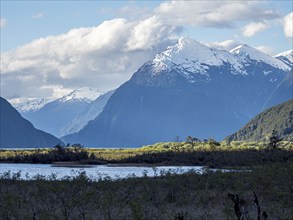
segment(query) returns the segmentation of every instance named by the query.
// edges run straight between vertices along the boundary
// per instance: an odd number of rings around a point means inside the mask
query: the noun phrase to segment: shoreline
[[[33,165],[44,164],[50,165],[54,167],[92,167],[102,165],[110,167],[153,167],[172,166],[201,166],[209,167],[204,165],[188,164],[179,164],[159,163],[152,163],[154,164],[148,163],[101,163],[93,163],[89,162],[87,163],[80,161],[60,161],[49,163],[36,163],[22,162],[4,161],[0,161],[0,164],[29,164]]]

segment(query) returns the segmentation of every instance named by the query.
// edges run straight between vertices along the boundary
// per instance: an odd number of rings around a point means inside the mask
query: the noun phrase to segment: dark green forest
[[[274,133],[283,140],[293,141],[293,99],[291,99],[286,102],[272,107],[262,112],[256,116],[241,129],[237,132],[227,137],[225,140],[230,142],[231,141],[265,141]]]

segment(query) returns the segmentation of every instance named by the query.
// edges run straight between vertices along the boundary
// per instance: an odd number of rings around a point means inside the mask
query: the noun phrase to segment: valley
[[[292,50],[272,57],[246,44],[242,44],[229,51],[213,48],[189,38],[179,38],[177,42],[155,55],[153,59],[145,62],[132,76],[129,80],[116,89],[105,93],[88,87],[80,87],[55,100],[45,98],[32,100],[12,106],[7,100],[1,97],[0,189],[0,219],[97,219],[130,219],[141,220],[145,219],[172,220],[201,219],[233,219],[243,217],[250,219],[285,219],[293,219],[292,205],[293,137]]]
[[[194,136],[200,139],[212,138],[221,141],[240,129],[258,114],[271,107],[285,102],[292,99],[292,73],[291,68],[292,50],[273,56],[268,55],[246,44],[242,44],[228,51],[210,47],[193,39],[182,37],[177,42],[154,56],[151,60],[147,61],[134,73],[130,79],[114,90],[104,93],[96,89],[85,87],[78,88],[55,100],[45,98],[32,100],[26,103],[13,104],[15,108],[20,112],[21,116],[30,121],[34,127],[56,136],[65,145],[80,144],[87,147],[120,148],[135,148],[159,142],[170,142],[177,136],[181,137]],[[261,137],[265,138],[272,131],[273,127],[260,134],[248,141],[260,141]],[[6,144],[2,141],[1,147],[38,147],[35,145],[26,145]],[[291,122],[285,123],[290,134]]]
[[[293,0],[275,1],[162,0],[122,1],[77,0],[57,1],[17,1],[1,0],[0,31],[1,35],[0,76],[0,220],[293,220],[293,28]]]
[[[94,219],[96,215],[101,219],[155,219],[165,220],[200,219],[235,219],[235,205],[231,199],[231,195],[237,196],[245,202],[237,205],[246,211],[246,216],[253,219],[259,214],[255,205],[254,191],[259,201],[262,212],[266,212],[270,219],[289,219],[293,218],[292,207],[292,195],[293,147],[292,142],[278,142],[277,148],[272,148],[266,143],[246,142],[234,141],[229,143],[210,140],[206,142],[199,142],[189,137],[185,142],[177,142],[161,143],[134,149],[105,149],[83,148],[79,146],[63,147],[59,146],[47,149],[0,150],[0,168],[4,161],[9,168],[9,163],[19,166],[23,163],[23,176],[19,171],[14,172],[2,171],[0,177],[0,216],[4,218],[21,219],[28,219],[33,217],[37,219],[54,219],[58,217],[64,219]],[[30,170],[34,170],[34,166],[47,166],[40,169],[41,173],[33,175]],[[24,180],[24,167],[28,167],[31,179]],[[190,169],[178,174],[177,168],[185,170],[187,164]],[[52,174],[48,175],[41,169],[52,170]],[[108,173],[111,169],[115,170],[117,176]],[[124,173],[128,168],[130,173],[125,178]],[[65,172],[66,177],[59,172]],[[50,163],[53,169],[49,169]]]
[[[242,203],[235,205],[245,211],[247,217],[254,219],[260,213],[255,205],[256,197],[259,201],[261,213],[265,212],[270,219],[293,219],[292,209],[292,151],[288,154],[291,161],[281,162],[273,162],[269,160],[262,166],[249,166],[250,171],[236,172],[207,171],[202,174],[191,171],[180,175],[170,172],[163,172],[153,177],[146,175],[140,177],[132,176],[126,179],[115,180],[108,177],[102,178],[97,181],[92,181],[83,170],[76,176],[59,180],[53,174],[48,180],[39,175],[32,180],[22,180],[17,173],[7,173],[0,176],[0,188],[1,192],[0,203],[0,216],[4,219],[54,219],[58,218],[67,219],[94,219],[98,216],[101,220],[118,219],[150,219],[171,220],[194,219],[236,219],[235,206],[231,199],[238,196]]]

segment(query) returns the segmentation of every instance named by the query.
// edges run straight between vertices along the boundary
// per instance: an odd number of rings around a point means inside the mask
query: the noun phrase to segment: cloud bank
[[[188,25],[206,27],[226,28],[230,28],[234,27],[237,21],[251,21],[258,22],[264,20],[269,20],[278,18],[279,16],[277,12],[273,10],[264,8],[263,4],[261,2],[251,1],[172,1],[163,3],[156,9],[156,13],[162,17],[166,22],[170,24],[181,25]]]
[[[85,85],[97,88],[103,91],[115,88],[130,78],[131,74],[137,70],[147,59],[151,59],[154,55],[172,43],[174,38],[180,30],[173,26],[165,25],[155,16],[139,21],[131,22],[121,18],[105,21],[98,26],[94,27],[81,28],[73,29],[64,34],[38,39],[30,43],[20,47],[12,51],[1,53],[1,77],[2,95],[9,99],[18,98],[22,96],[30,97],[39,95],[44,96],[59,96],[68,91],[68,88],[74,88]]]
[[[284,32],[286,37],[288,38],[292,38],[293,36],[293,12],[290,13],[284,17]]]
[[[127,18],[118,18],[105,21],[97,26],[72,29],[64,34],[37,39],[12,51],[1,53],[1,95],[8,99],[35,98],[51,97],[56,98],[66,94],[69,90],[84,86],[89,86],[104,91],[114,89],[130,78],[133,73],[145,62],[153,58],[155,54],[161,51],[174,42],[185,26],[221,28],[240,28],[240,23],[245,26],[241,29],[243,36],[250,37],[270,27],[270,22],[281,17],[276,11],[266,8],[262,2],[252,1],[170,1],[162,3],[152,11],[145,8],[141,9],[133,6],[124,7],[118,10],[118,14]],[[230,50],[240,43],[231,39],[220,42],[205,43],[210,46]],[[284,18],[284,31],[287,37],[292,37],[292,12]],[[260,49],[270,53],[272,49],[261,45]],[[42,18],[45,14],[40,13],[33,16],[36,20]],[[5,26],[6,20],[1,17],[1,28]]]
[[[256,33],[261,32],[269,28],[269,24],[266,22],[254,22],[250,23],[242,28],[242,34],[247,37],[251,37],[255,35]]]

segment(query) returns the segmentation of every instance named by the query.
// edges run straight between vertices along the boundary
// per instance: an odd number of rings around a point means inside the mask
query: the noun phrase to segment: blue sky
[[[163,1],[21,1],[1,0],[1,17],[6,20],[5,28],[1,29],[1,51],[11,50],[23,44],[31,42],[32,40],[50,35],[56,35],[64,33],[73,28],[96,26],[104,21],[119,17],[131,17],[127,14],[123,14],[120,10],[124,7],[136,7],[144,12],[146,9],[150,12],[160,5]],[[246,43],[254,45],[264,44],[273,48],[273,52],[281,52],[292,47],[290,41],[285,38],[274,36],[277,34],[282,34],[282,27],[280,26],[269,29],[251,38],[243,37],[239,33],[239,28],[218,28],[196,27],[186,25],[182,34],[193,38],[197,40],[210,42],[215,41],[222,41],[233,38]],[[282,17],[292,12],[292,1],[284,1],[271,1],[264,4],[269,8],[276,10]]]
[[[51,35],[56,35],[64,33],[73,28],[96,26],[100,24],[105,20],[108,20],[122,16],[125,17],[129,17],[118,10],[120,10],[127,6],[136,6],[142,9],[147,8],[151,10],[160,4],[161,1],[139,1],[135,2],[127,1],[51,1],[25,1],[1,0],[1,18],[6,19],[6,25],[1,31],[1,51],[5,51],[13,49],[23,44],[31,42],[34,39]]]
[[[186,36],[202,42],[210,46],[228,50],[242,43],[246,43],[271,55],[292,49],[292,1],[146,1],[12,1],[1,0],[1,96],[14,101],[46,97],[59,97],[76,88],[86,86],[97,88],[103,91],[108,91],[117,87],[130,78],[133,73],[146,61],[162,50],[168,45],[173,43],[176,38]],[[12,83],[19,89],[13,88]]]

